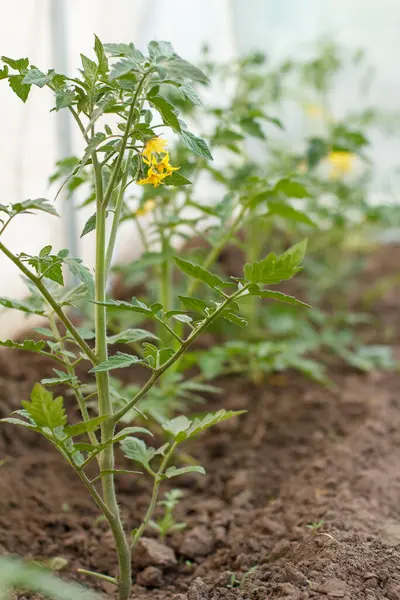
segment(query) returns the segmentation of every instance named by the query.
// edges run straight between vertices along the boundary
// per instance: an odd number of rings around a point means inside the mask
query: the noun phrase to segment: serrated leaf
[[[103,302],[95,302],[110,309],[117,309],[127,311],[137,312],[143,314],[151,316],[152,312],[148,306],[142,302],[137,300],[136,298],[132,298],[131,302],[124,301],[110,300]]]
[[[317,225],[303,212],[298,210],[287,204],[271,201],[273,202],[268,202],[268,209],[270,214],[277,215],[283,218],[288,219],[292,221],[303,223],[314,227]]]
[[[221,316],[222,317],[227,320],[240,327],[245,327],[248,325],[248,321],[244,318],[237,314],[228,310],[222,313]]]
[[[203,106],[203,104],[201,99],[197,92],[191,85],[186,83],[186,84],[181,85],[179,89],[185,97],[189,99],[193,104],[199,106]]]
[[[121,442],[121,448],[125,456],[130,459],[143,464],[147,469],[151,460],[155,455],[156,452],[154,448],[147,447],[145,442],[138,438],[129,436]]]
[[[32,210],[38,210],[55,216],[59,216],[54,206],[46,199],[42,198],[36,199],[29,199],[22,202],[13,204],[11,209],[15,212],[19,214],[24,212],[28,212]]]
[[[89,372],[91,373],[95,373],[113,370],[113,369],[124,368],[131,366],[134,364],[141,363],[141,359],[136,356],[120,352],[117,352],[117,354],[112,356],[107,360],[92,368]]]
[[[201,466],[197,465],[198,466],[189,466],[180,468],[176,468],[175,466],[170,467],[165,471],[165,475],[168,479],[182,475],[190,473],[199,473],[203,475],[207,474],[206,473],[205,469]]]
[[[36,352],[40,352],[46,346],[46,342],[42,341],[26,340],[22,342],[15,342],[11,340],[7,340],[5,341],[0,341],[0,346],[29,351]]]
[[[109,415],[103,415],[92,418],[85,422],[81,422],[64,428],[64,432],[68,438],[81,435],[85,433],[92,432],[96,431],[104,421],[106,421],[109,417]]]
[[[210,287],[216,289],[223,288],[227,284],[216,275],[198,265],[185,260],[178,257],[173,257],[179,269],[189,276],[193,278],[201,281]]]
[[[177,115],[175,114],[173,105],[164,98],[160,96],[153,96],[148,98],[150,103],[154,105],[157,110],[160,114],[164,124],[171,127],[174,131],[179,132],[181,131],[181,127]]]
[[[38,308],[30,305],[28,302],[14,300],[9,298],[4,297],[0,297],[0,305],[6,308],[19,310],[27,313],[40,315],[44,315],[44,310]]]
[[[68,267],[72,274],[78,278],[86,287],[90,298],[93,298],[95,294],[95,287],[94,280],[93,276],[88,268],[82,263],[81,259],[75,258],[66,258],[64,262]]]
[[[276,193],[280,193],[288,197],[297,198],[302,198],[309,197],[310,193],[304,185],[296,181],[285,178],[279,181],[275,186],[274,190]]]
[[[145,428],[141,427],[126,427],[121,431],[114,436],[113,438],[113,442],[112,443],[122,442],[126,437],[131,436],[134,434],[140,433],[145,434],[152,436],[154,435],[151,432]]]
[[[37,427],[36,427],[32,424],[22,420],[23,419],[19,419],[11,417],[6,417],[8,418],[4,418],[0,419],[0,422],[23,426],[30,429],[35,430],[37,431]]]
[[[83,229],[80,237],[82,238],[83,237],[92,231],[95,230],[96,226],[96,213],[94,213],[94,214],[90,216],[85,225]]]
[[[209,80],[207,76],[198,68],[187,61],[183,59],[178,55],[174,54],[174,56],[165,61],[161,63],[167,70],[169,76],[171,76],[180,80],[188,79],[193,81],[197,81],[204,84],[208,84]]]
[[[29,58],[13,59],[5,56],[1,56],[1,60],[6,64],[12,68],[21,72],[26,70],[29,66]]]
[[[170,57],[174,55],[174,50],[171,43],[166,41],[150,41],[148,44],[148,48],[149,56],[153,59],[159,57]]]
[[[179,435],[177,434],[184,432],[189,429],[192,423],[193,422],[186,417],[187,416],[181,415],[165,422],[162,426],[167,433],[169,433],[175,438]]]
[[[47,75],[36,68],[32,68],[25,76],[22,82],[27,85],[36,85],[40,88],[42,88],[53,79],[51,75]]]
[[[95,40],[94,47],[95,53],[97,57],[98,63],[98,72],[103,75],[107,73],[108,69],[108,62],[103,45],[99,38],[95,34]]]
[[[187,310],[197,312],[201,314],[204,314],[207,307],[207,304],[202,300],[198,298],[189,297],[183,296],[178,296],[179,299]]]
[[[69,107],[74,103],[75,99],[75,93],[73,90],[66,88],[56,89],[56,109],[57,111],[63,108]]]
[[[192,423],[189,429],[185,432],[187,439],[191,439],[200,433],[208,428],[220,423],[231,418],[238,416],[247,412],[243,410],[239,411],[228,411],[221,409],[215,413],[211,413],[202,418],[195,418]]]
[[[67,373],[60,371],[56,369],[53,369],[54,371],[57,375],[57,377],[49,378],[45,378],[41,380],[42,385],[52,385],[69,383],[76,379],[76,375],[71,375]]]
[[[299,300],[292,296],[280,292],[268,290],[261,290],[251,295],[256,295],[262,298],[268,298],[294,305],[297,305],[309,308],[313,308],[310,305]]]
[[[184,313],[176,313],[172,315],[171,314],[171,318],[187,324],[190,324],[193,320],[190,316]]]
[[[167,185],[168,186],[179,186],[188,185],[192,183],[191,181],[190,181],[180,174],[176,172],[172,172],[171,175],[170,175],[163,180],[163,184]]]
[[[133,57],[127,57],[129,58],[124,58],[113,65],[109,75],[110,80],[113,80],[123,76],[131,72],[140,70],[140,66],[137,62]]]
[[[204,139],[200,138],[186,130],[180,130],[180,136],[184,144],[195,154],[201,157],[204,157],[213,160],[212,155]]]
[[[141,329],[128,329],[116,334],[112,336],[108,337],[108,344],[115,344],[117,343],[122,344],[127,344],[140,341],[147,339],[154,339],[158,340],[159,338],[151,332]]]
[[[252,283],[277,284],[284,280],[289,279],[301,270],[300,264],[304,257],[307,245],[307,239],[287,249],[287,251],[278,257],[273,253],[268,254],[265,259],[251,263],[247,263],[244,267],[244,274],[246,279]]]
[[[65,425],[67,421],[63,403],[63,399],[61,396],[54,399],[52,393],[44,388],[41,384],[37,383],[34,387],[31,394],[31,401],[23,401],[22,405],[37,426],[42,428],[47,427],[53,430],[58,427],[61,427]]]
[[[16,95],[25,103],[29,95],[30,90],[31,86],[23,83],[24,75],[12,75],[8,77],[9,85]]]

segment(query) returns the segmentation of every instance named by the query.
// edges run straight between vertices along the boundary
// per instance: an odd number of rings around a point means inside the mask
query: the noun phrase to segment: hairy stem
[[[106,208],[102,198],[101,172],[96,174],[97,207],[96,220],[96,254],[95,297],[96,301],[95,308],[96,354],[100,362],[106,361],[108,356],[107,343],[106,309],[97,302],[105,302],[106,274],[105,256],[106,240]],[[102,478],[103,500],[112,517],[108,519],[115,541],[119,564],[118,595],[119,600],[127,600],[130,594],[131,584],[131,570],[130,551],[121,520],[115,491],[114,476],[112,472]],[[95,373],[98,393],[99,415],[112,415],[112,410],[108,372]],[[114,467],[114,446],[110,444],[100,453],[100,471],[112,471]],[[102,443],[109,441],[114,436],[115,426],[113,420],[109,419],[101,424],[101,439]]]

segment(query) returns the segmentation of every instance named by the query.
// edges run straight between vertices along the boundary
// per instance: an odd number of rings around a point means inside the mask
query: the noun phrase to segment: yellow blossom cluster
[[[165,148],[167,141],[161,138],[155,137],[146,142],[142,155],[144,163],[148,165],[147,177],[146,177],[136,182],[140,185],[150,184],[156,187],[162,184],[164,179],[180,168],[171,165],[169,161],[169,154]]]

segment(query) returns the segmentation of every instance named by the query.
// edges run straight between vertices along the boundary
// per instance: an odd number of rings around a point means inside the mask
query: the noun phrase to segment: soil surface
[[[178,481],[184,495],[176,511],[176,520],[188,523],[184,531],[168,536],[162,544],[150,528],[134,557],[135,584],[132,597],[141,600],[239,600],[288,599],[400,600],[400,373],[377,373],[365,374],[337,365],[330,374],[338,386],[335,391],[327,390],[292,372],[272,377],[256,388],[238,379],[221,382],[225,393],[209,402],[211,408],[248,409],[246,414],[210,430],[185,450],[206,468],[207,476],[187,475]],[[37,435],[9,425],[0,426],[0,500],[0,554],[12,553],[37,560],[62,556],[67,564],[59,575],[76,579],[76,569],[85,568],[115,576],[115,558],[112,539],[98,512],[74,474],[51,447]],[[11,351],[0,354],[0,416],[8,415],[29,393],[36,379],[51,375],[51,362]],[[125,521],[130,528],[137,527],[149,501],[150,481],[123,475],[118,478],[119,497]],[[400,309],[398,289],[391,289],[378,303],[383,325],[397,327]],[[400,253],[389,249],[369,267],[367,280],[372,281],[384,262],[390,275],[398,268]],[[99,585],[106,598],[113,598],[111,583]],[[391,336],[397,356],[400,335]],[[80,579],[91,586],[94,580]],[[375,342],[381,335],[374,333]]]

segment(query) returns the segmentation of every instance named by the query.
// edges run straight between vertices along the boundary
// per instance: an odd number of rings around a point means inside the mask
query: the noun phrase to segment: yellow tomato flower
[[[168,141],[158,137],[154,137],[156,138],[152,138],[146,142],[145,147],[142,154],[148,161],[151,161],[153,153],[160,153],[165,152],[165,147]]]
[[[317,104],[310,103],[304,105],[304,111],[307,116],[313,119],[319,119],[324,118],[328,115],[327,114],[324,108],[321,106]]]
[[[136,211],[135,216],[143,216],[147,214],[153,210],[155,208],[156,204],[154,200],[149,200],[145,202],[143,206]]]
[[[155,165],[158,171],[160,172],[164,172],[164,170],[169,175],[174,171],[179,170],[179,167],[173,167],[169,162],[169,154],[167,151],[162,159],[162,160]]]
[[[344,175],[345,175],[352,171],[354,164],[355,156],[353,153],[345,151],[334,151],[329,153],[327,157],[327,161],[331,167],[330,176],[331,179],[337,179]]]
[[[162,181],[168,174],[169,173],[158,173],[154,171],[153,167],[150,167],[147,174],[147,177],[136,182],[140,185],[150,184],[154,186],[155,187],[159,187],[157,186],[161,185]]]

